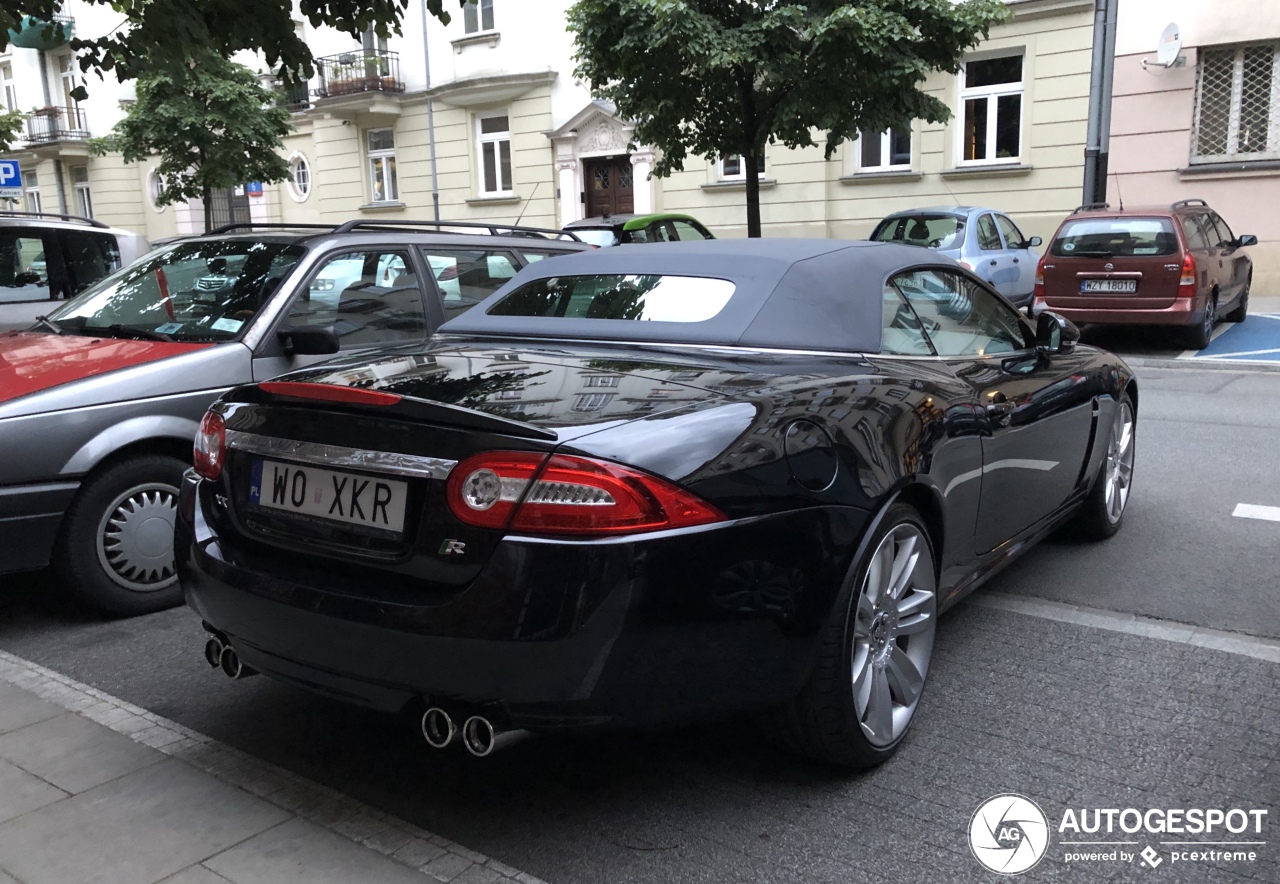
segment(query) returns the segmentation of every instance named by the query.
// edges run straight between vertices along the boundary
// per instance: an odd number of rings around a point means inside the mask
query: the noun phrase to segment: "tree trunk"
[[[212,187],[207,183],[203,185],[202,192],[204,231],[206,233],[210,232],[212,225]]]
[[[758,148],[752,147],[750,151],[742,156],[742,161],[745,165],[746,183],[747,233],[749,238],[757,238],[762,237],[759,193]]]

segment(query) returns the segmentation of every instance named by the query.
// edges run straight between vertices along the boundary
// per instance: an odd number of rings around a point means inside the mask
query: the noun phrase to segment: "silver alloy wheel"
[[[173,546],[173,534],[176,517],[178,489],[165,483],[146,483],[129,489],[117,496],[104,513],[96,534],[96,548],[98,559],[105,573],[116,583],[128,590],[136,592],[154,592],[171,586],[176,580]]]
[[[877,747],[892,745],[905,731],[918,705],[932,654],[936,621],[936,598],[934,568],[927,542],[919,528],[907,521],[894,527],[881,542],[872,557],[858,598],[854,621],[851,676],[855,710],[865,737]]]
[[[1112,525],[1119,521],[1126,506],[1131,484],[1135,452],[1133,412],[1128,402],[1122,401],[1116,415],[1107,450],[1105,467],[1106,471],[1105,479],[1106,483],[1105,498],[1107,517]]]

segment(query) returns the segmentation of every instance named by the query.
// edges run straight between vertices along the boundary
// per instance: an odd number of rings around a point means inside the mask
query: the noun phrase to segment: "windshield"
[[[1051,254],[1061,257],[1170,256],[1179,252],[1179,244],[1171,222],[1164,218],[1111,217],[1067,221],[1052,244]]]
[[[217,342],[234,339],[261,310],[305,252],[301,246],[285,243],[247,240],[182,242],[152,253],[97,284],[49,316],[62,333],[152,338],[180,341]]]
[[[701,322],[716,316],[728,302],[736,289],[733,283],[722,279],[653,275],[603,274],[580,276],[561,276],[531,281],[502,298],[487,311],[491,315],[675,322]]]
[[[872,241],[901,243],[943,250],[958,249],[963,244],[965,225],[963,218],[946,215],[917,214],[913,215],[893,217],[882,221],[871,236]]]
[[[573,228],[572,233],[577,236],[584,242],[599,248],[617,245],[619,241],[612,228]]]

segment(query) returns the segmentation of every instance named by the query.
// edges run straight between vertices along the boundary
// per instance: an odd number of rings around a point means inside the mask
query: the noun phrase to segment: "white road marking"
[[[1222,353],[1216,353],[1200,358],[1210,359],[1214,359],[1252,355],[1262,355],[1280,353],[1280,348],[1269,348],[1263,349]]]
[[[996,593],[979,592],[968,599],[972,604],[1030,616],[1212,649],[1280,664],[1280,640],[1205,628],[1179,622],[1074,605],[1042,599]]]
[[[1237,517],[1280,522],[1280,507],[1238,503],[1232,515]]]
[[[463,871],[463,877],[479,876],[496,884],[547,884],[541,880],[369,806],[334,789],[313,782],[99,690],[0,649],[0,683],[8,683],[190,765],[216,779],[245,790],[299,817],[423,872],[424,882],[441,880],[425,869],[432,861],[418,864],[399,853],[391,854],[382,847],[409,838],[407,847],[423,840],[469,864]],[[379,833],[368,837],[369,829]]]

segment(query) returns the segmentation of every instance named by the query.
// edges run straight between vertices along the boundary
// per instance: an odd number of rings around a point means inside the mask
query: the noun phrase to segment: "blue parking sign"
[[[0,160],[0,199],[21,199],[23,194],[22,187],[21,172],[18,162],[14,160]]]

